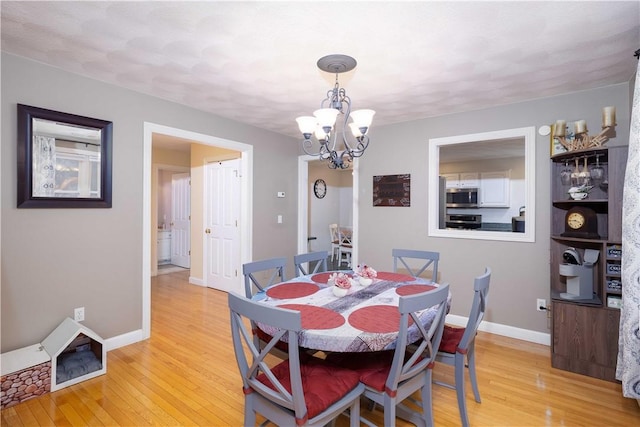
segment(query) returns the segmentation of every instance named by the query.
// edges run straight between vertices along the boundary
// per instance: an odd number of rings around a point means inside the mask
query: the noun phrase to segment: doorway
[[[190,269],[190,167],[165,164],[154,164],[156,180],[156,201],[157,243],[156,248],[157,272],[151,271],[152,275],[160,275]],[[184,156],[189,153],[185,148]]]
[[[309,199],[310,195],[309,176],[309,166],[311,162],[315,162],[319,159],[315,156],[304,155],[299,156],[298,165],[298,236],[297,249],[298,253],[304,253],[309,251],[308,239],[309,237],[309,218],[313,213],[309,211]],[[353,218],[352,223],[353,231],[352,238],[353,244],[352,261],[352,265],[357,265],[358,259],[358,201],[359,175],[359,159],[354,159],[351,170],[353,179],[352,190],[352,214]],[[327,236],[329,232],[328,223],[326,232]],[[323,248],[317,248],[317,250],[323,250]]]
[[[142,339],[150,338],[151,312],[151,269],[156,260],[151,258],[151,231],[158,226],[152,223],[151,188],[152,166],[151,155],[154,135],[164,135],[180,139],[187,140],[191,143],[206,145],[240,152],[240,162],[243,173],[240,179],[241,192],[239,221],[240,263],[249,262],[251,255],[252,240],[253,208],[252,204],[253,196],[253,146],[247,144],[171,127],[145,122],[144,127],[143,156],[143,192],[142,203],[143,217],[142,256],[144,261],[142,267]],[[200,267],[200,277],[194,277],[195,260],[192,256],[191,275],[189,282],[193,284],[204,286],[204,269]],[[204,194],[200,195],[193,193],[192,197],[204,198]],[[204,212],[192,212],[192,216],[197,214],[202,216]],[[241,276],[237,279],[240,287],[242,280]]]

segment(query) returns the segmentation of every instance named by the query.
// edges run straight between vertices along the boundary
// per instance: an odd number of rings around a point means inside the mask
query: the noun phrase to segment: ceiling
[[[336,76],[317,70],[316,63],[321,56],[336,53],[351,55],[359,62],[355,70],[340,75],[340,82],[352,100],[354,109],[367,108],[377,110],[372,127],[518,102],[626,82],[632,78],[638,61],[632,55],[640,46],[640,1],[503,2],[416,1],[356,2],[309,1],[197,2],[21,2],[1,1],[1,50],[76,73],[285,135],[299,137],[295,117],[312,113],[333,85]]]

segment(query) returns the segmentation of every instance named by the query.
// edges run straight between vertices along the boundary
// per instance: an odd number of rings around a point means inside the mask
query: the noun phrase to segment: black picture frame
[[[17,126],[17,208],[112,208],[112,144],[113,122],[61,112],[21,104],[17,104]],[[88,128],[100,131],[100,152],[99,187],[98,197],[54,197],[33,195],[34,172],[33,167],[33,137],[34,119],[41,119],[72,127]]]

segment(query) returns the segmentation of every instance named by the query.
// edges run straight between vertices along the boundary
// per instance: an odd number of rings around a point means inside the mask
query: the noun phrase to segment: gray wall
[[[179,105],[81,77],[3,53],[2,57],[1,210],[1,352],[39,342],[78,306],[86,307],[86,325],[106,339],[140,329],[142,276],[142,252],[142,175],[143,121],[147,121],[254,145],[254,260],[279,255],[291,258],[296,251],[296,223],[275,224],[277,215],[295,219],[297,210],[297,152],[293,149],[297,141]],[[454,297],[451,313],[466,316],[470,307],[472,278],[482,272],[485,264],[494,268],[487,321],[548,333],[547,316],[534,310],[535,298],[549,298],[549,137],[537,136],[536,159],[536,243],[517,243],[427,237],[427,171],[429,138],[553,123],[556,119],[586,119],[592,133],[600,126],[602,106],[617,106],[617,137],[608,144],[627,145],[629,124],[629,84],[620,85],[484,110],[445,116],[371,129],[371,145],[360,162],[359,217],[360,234],[359,259],[381,271],[392,268],[391,249],[395,247],[438,250],[443,258],[440,264],[443,279],[450,283]],[[114,121],[113,209],[16,209],[16,103],[24,104]],[[412,174],[411,208],[372,207],[372,176],[405,173]],[[292,196],[283,200],[275,197],[279,190]]]
[[[277,253],[291,258],[296,251],[296,223],[291,221],[281,225],[276,224],[276,214],[283,214],[285,218],[295,218],[297,210],[297,154],[295,140],[176,104],[85,78],[11,55],[2,54],[1,111],[2,115],[1,170],[1,352],[41,342],[65,317],[72,316],[74,307],[85,306],[86,325],[106,339],[140,329],[142,325],[142,265],[149,260],[142,260],[143,122],[150,122],[254,145],[254,240],[253,255],[255,260],[274,255],[273,241],[278,241]],[[17,103],[113,121],[113,209],[16,209],[16,107]],[[277,190],[292,195],[283,203],[275,197]]]
[[[508,105],[500,107],[444,116],[379,128],[372,127],[370,148],[360,161],[360,215],[359,262],[365,262],[380,270],[392,269],[391,249],[396,247],[400,248],[434,250],[442,253],[439,268],[443,280],[450,283],[453,296],[451,314],[468,316],[471,303],[473,278],[483,272],[486,265],[493,270],[487,321],[547,333],[550,326],[545,313],[535,311],[536,298],[549,299],[550,164],[549,157],[549,137],[536,134],[536,234],[534,243],[504,242],[429,237],[427,231],[427,192],[428,139],[433,138],[484,132],[531,126],[549,125],[559,119],[570,121],[585,119],[592,135],[600,131],[602,107],[612,105],[617,107],[617,137],[609,141],[609,145],[628,145],[629,129],[629,84],[617,85],[555,97]],[[372,177],[376,175],[401,174],[411,173],[411,208],[372,207]],[[535,213],[527,209],[527,217]]]

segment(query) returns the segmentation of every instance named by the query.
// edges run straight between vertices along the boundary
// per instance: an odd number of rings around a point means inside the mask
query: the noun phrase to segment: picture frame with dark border
[[[113,122],[45,109],[26,105],[17,104],[17,208],[112,208],[112,142]],[[92,147],[92,151],[93,165],[83,172],[82,178],[89,183],[89,189],[83,192],[59,191],[60,184],[55,181],[55,176],[58,169],[63,169],[65,165],[59,165],[55,156],[50,157],[56,160],[44,166],[54,176],[47,178],[48,191],[34,192],[34,181],[37,189],[41,188],[37,184],[43,171],[36,170],[39,158],[34,156],[34,148],[37,144],[36,139],[41,138],[48,139],[50,145],[57,146],[55,133],[62,128],[65,134],[56,138],[65,142],[67,151],[73,152],[73,145]],[[35,139],[35,125],[55,129],[54,133],[44,132]],[[51,151],[56,149],[42,145],[45,149]],[[77,182],[81,178],[77,172]],[[82,136],[75,137],[76,132]]]
[[[411,178],[411,174],[401,174],[397,175],[382,175],[373,177],[373,206],[410,207],[410,198]]]

